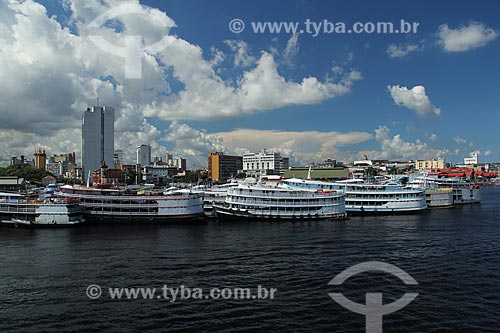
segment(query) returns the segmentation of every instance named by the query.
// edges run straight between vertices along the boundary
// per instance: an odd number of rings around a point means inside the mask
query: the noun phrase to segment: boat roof
[[[20,197],[24,195],[17,193],[4,192],[0,192],[0,196],[3,197]]]

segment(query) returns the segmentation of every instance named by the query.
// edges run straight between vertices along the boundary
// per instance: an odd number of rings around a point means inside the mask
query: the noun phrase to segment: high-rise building
[[[242,156],[237,156],[225,155],[219,152],[213,153],[208,153],[208,161],[209,177],[214,181],[225,181],[230,178],[236,176],[237,172],[242,169],[243,160]]]
[[[152,159],[152,164],[155,165],[163,165],[163,161],[161,156],[153,156]]]
[[[83,115],[82,122],[82,168],[84,181],[86,180],[89,174],[98,169],[105,163],[109,167],[113,167],[114,163],[114,109],[110,107],[106,107],[94,106],[86,110]]]
[[[119,149],[118,149],[114,151],[114,168],[119,170],[124,161],[123,158],[123,150]]]
[[[67,176],[68,172],[76,167],[75,163],[66,161],[52,162],[49,161],[46,165],[46,171],[50,171],[53,175],[58,177],[63,176]]]
[[[164,163],[167,165],[173,165],[173,154],[166,153],[165,156]]]
[[[186,171],[187,167],[187,162],[185,158],[178,157],[173,159],[173,165],[177,167],[177,168],[183,170],[181,171]]]
[[[46,154],[45,150],[39,149],[37,153],[36,151],[34,154],[34,165],[35,169],[44,170],[45,170],[46,166]]]
[[[146,166],[151,165],[151,147],[152,146],[143,144],[139,146],[137,146],[137,155],[136,164],[138,164],[142,166]]]
[[[50,163],[67,162],[72,162],[74,165],[76,162],[76,153],[74,152],[70,153],[60,154],[55,154],[49,157],[49,161]]]

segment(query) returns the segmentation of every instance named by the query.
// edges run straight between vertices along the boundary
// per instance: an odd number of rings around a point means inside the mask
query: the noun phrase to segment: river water
[[[500,332],[500,187],[481,189],[482,204],[428,211],[420,215],[371,217],[353,217],[346,221],[326,222],[232,222],[183,225],[83,225],[76,228],[44,229],[0,228],[0,331],[80,331],[91,332],[107,330],[124,332],[145,331],[294,331],[365,332],[365,316],[350,311],[335,302],[328,293],[341,293],[354,302],[365,304],[365,293],[382,293],[384,304],[397,300],[407,292],[419,293],[417,298],[401,310],[383,316],[383,332]],[[399,267],[416,280],[419,285],[407,285],[390,273],[378,271],[364,272],[351,277],[341,285],[328,285],[331,279],[351,266],[369,261],[379,261]],[[229,299],[209,297],[205,299],[187,298],[187,291],[198,288],[207,294],[212,289],[250,288],[254,299]],[[154,296],[146,299],[140,295],[135,299],[112,299],[109,288],[156,288]],[[163,290],[182,287],[185,299],[164,297]],[[259,287],[269,292],[274,287],[274,298],[256,292]],[[94,300],[97,291],[88,285],[99,285],[102,295]]]

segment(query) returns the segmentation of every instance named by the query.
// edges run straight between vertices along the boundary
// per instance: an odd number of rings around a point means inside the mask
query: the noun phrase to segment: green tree
[[[369,178],[373,178],[373,177],[378,175],[379,174],[378,169],[376,169],[372,167],[368,167],[366,171],[367,177]]]
[[[132,185],[136,183],[137,173],[136,171],[130,169],[126,169],[126,181],[127,185]]]
[[[246,178],[246,173],[240,172],[239,172],[235,175],[235,179],[242,179]]]
[[[0,176],[16,176],[24,179],[32,183],[40,183],[42,179],[47,176],[51,176],[54,177],[54,175],[48,171],[36,169],[32,166],[28,164],[18,164],[12,165],[4,168],[0,167]]]

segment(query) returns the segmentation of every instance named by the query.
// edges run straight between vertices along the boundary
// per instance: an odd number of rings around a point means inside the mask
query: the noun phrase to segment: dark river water
[[[382,293],[384,305],[396,300],[406,293],[418,293],[417,298],[401,310],[383,316],[383,332],[500,332],[500,187],[481,189],[482,204],[430,211],[419,215],[372,217],[354,217],[342,222],[244,222],[183,225],[91,225],[61,229],[29,229],[0,227],[0,332],[83,331],[87,332],[108,331],[132,332],[139,331],[294,331],[365,332],[365,315],[352,312],[333,301],[328,293],[341,293],[354,302],[364,304],[366,293]],[[407,285],[390,273],[378,271],[363,272],[349,278],[342,285],[328,285],[331,279],[351,266],[370,261],[379,261],[399,267],[416,280],[419,285]],[[191,298],[186,297],[188,288],[209,293],[212,287],[231,292],[236,288],[250,288],[254,297],[249,299]],[[157,288],[153,298],[144,297],[112,299],[109,288]],[[165,284],[169,288],[184,288],[184,299],[161,296]],[[102,293],[100,298],[94,299],[98,292],[88,285],[99,285]],[[268,292],[274,287],[274,297],[264,297],[263,287]]]

